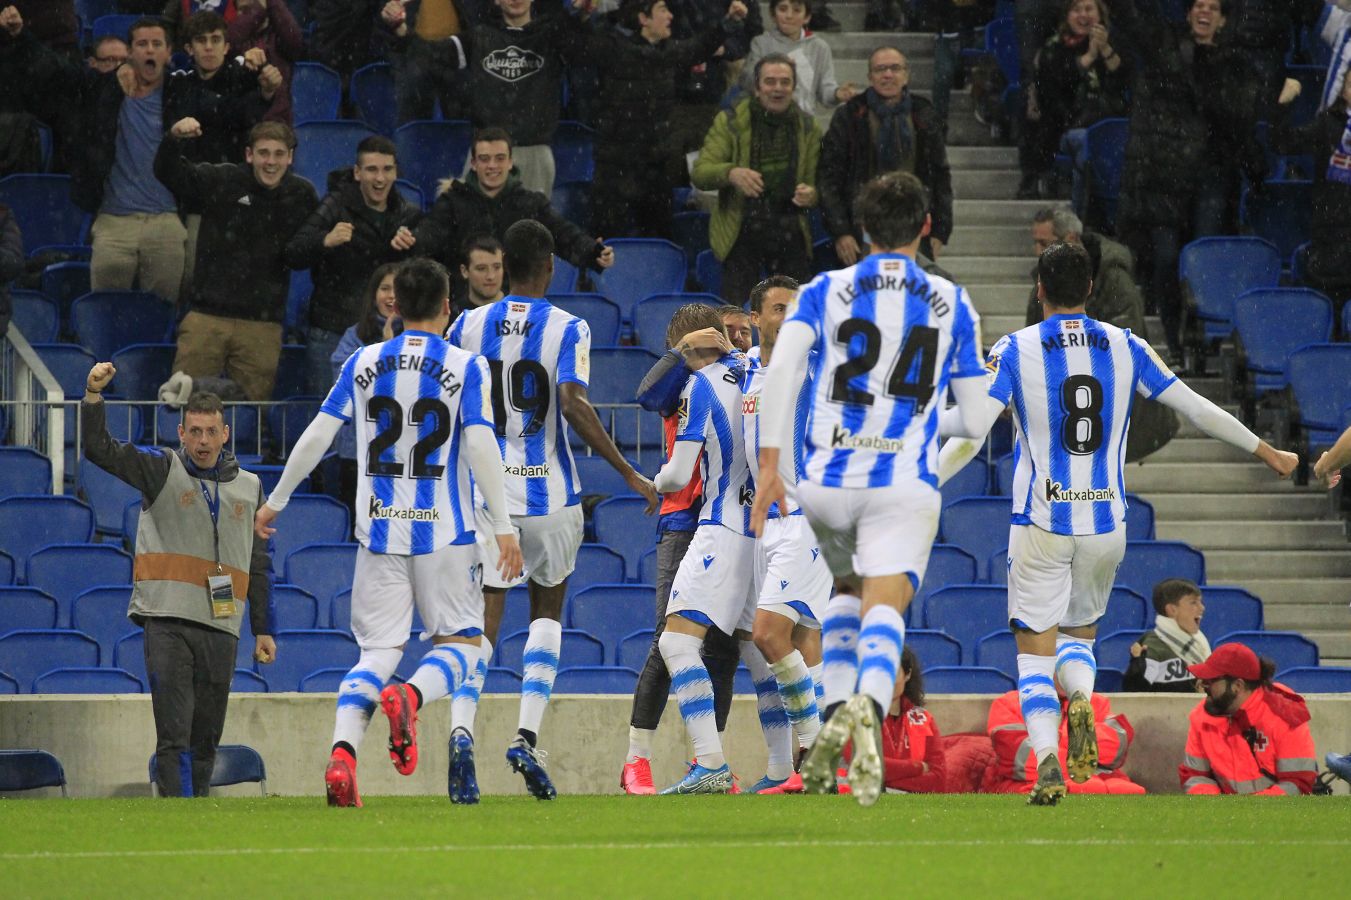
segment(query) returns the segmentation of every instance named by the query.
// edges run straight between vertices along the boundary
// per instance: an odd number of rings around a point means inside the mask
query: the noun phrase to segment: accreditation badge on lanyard
[[[198,480],[212,521],[215,568],[214,572],[207,575],[206,582],[207,592],[213,618],[224,619],[233,617],[236,612],[236,605],[233,593],[233,579],[225,573],[220,563],[218,522],[220,501],[219,496],[220,485],[218,479],[215,483],[215,493],[213,497],[204,480]]]

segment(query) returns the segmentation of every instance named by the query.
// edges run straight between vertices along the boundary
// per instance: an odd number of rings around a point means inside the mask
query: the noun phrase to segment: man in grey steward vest
[[[117,371],[106,361],[91,368],[81,409],[82,449],[86,459],[143,493],[134,554],[133,589],[127,617],[144,628],[144,651],[156,729],[157,784],[162,796],[206,796],[224,723],[245,599],[255,640],[254,659],[267,664],[276,658],[267,543],[255,540],[252,525],[255,511],[264,499],[258,477],[241,469],[233,454],[224,448],[230,437],[219,397],[201,392],[189,398],[179,429],[180,450],[122,444],[108,433],[102,394]]]

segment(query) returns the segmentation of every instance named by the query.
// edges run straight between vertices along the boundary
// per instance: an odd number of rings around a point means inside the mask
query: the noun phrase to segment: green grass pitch
[[[553,802],[491,797],[475,808],[454,807],[444,798],[367,797],[361,810],[328,809],[316,798],[218,799],[188,802],[144,799],[0,801],[0,897],[348,897],[403,896],[738,897],[839,896],[858,890],[873,896],[953,896],[978,890],[1000,896],[1270,896],[1347,897],[1345,853],[1351,846],[1351,810],[1341,798],[1070,797],[1055,808],[1028,808],[1022,797],[889,795],[867,810],[846,797],[562,797]]]

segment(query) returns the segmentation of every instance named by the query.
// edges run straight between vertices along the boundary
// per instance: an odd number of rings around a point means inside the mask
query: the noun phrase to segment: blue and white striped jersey
[[[703,500],[699,524],[718,524],[744,535],[751,536],[750,515],[754,500],[754,485],[748,465],[742,423],[742,394],[743,362],[731,354],[692,373],[682,391],[677,412],[678,420],[676,441],[703,441],[701,457],[703,484]]]
[[[758,471],[761,433],[761,395],[768,368],[761,363],[760,349],[757,345],[747,352],[748,367],[743,380],[743,431],[748,464],[753,473]],[[785,504],[789,515],[802,514],[793,496],[796,480],[802,478],[805,426],[812,395],[812,380],[808,374],[799,390],[795,406],[793,430],[793,481],[785,480]],[[781,514],[779,504],[775,503],[768,511],[768,518],[776,518]]]
[[[1153,399],[1177,379],[1145,341],[1126,330],[1080,315],[1058,315],[1001,338],[992,349],[986,365],[990,373],[989,396],[1012,407],[1016,433],[1012,523],[1031,524],[1063,536],[1110,533],[1124,522],[1126,506],[1123,469],[1129,419],[1134,394]]]
[[[450,343],[486,357],[492,374],[492,409],[504,462],[506,496],[511,515],[541,516],[580,503],[580,485],[557,392],[560,384],[573,383],[586,387],[589,381],[590,333],[586,322],[552,306],[545,300],[509,295],[501,301],[461,313],[447,335]]]
[[[391,340],[362,347],[348,359],[319,411],[354,424],[359,472],[356,499],[356,538],[372,552],[399,555],[430,554],[448,545],[474,543],[473,485],[467,457],[461,453],[464,427],[477,424],[492,427],[488,385],[490,373],[485,359],[451,346],[439,336],[411,330]]]
[[[937,488],[938,418],[946,399],[949,379],[982,375],[979,317],[964,289],[940,277],[927,274],[904,254],[871,255],[852,267],[819,275],[800,292],[787,320],[807,323],[817,334],[810,374],[814,389],[804,448],[804,479],[826,486],[859,488],[888,486],[917,478]]]

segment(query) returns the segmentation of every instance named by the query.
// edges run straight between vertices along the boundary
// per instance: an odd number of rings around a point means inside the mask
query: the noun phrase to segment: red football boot
[[[334,749],[325,773],[328,806],[338,807],[361,807],[362,803],[359,796],[355,776],[356,760],[343,749]]]
[[[635,758],[625,764],[621,774],[620,785],[625,794],[632,795],[655,795],[656,791],[650,767],[650,760],[643,758]]]
[[[405,684],[390,684],[383,689],[380,696],[381,707],[390,723],[389,753],[396,771],[405,776],[413,774],[419,761],[416,740],[417,708],[416,694]]]

